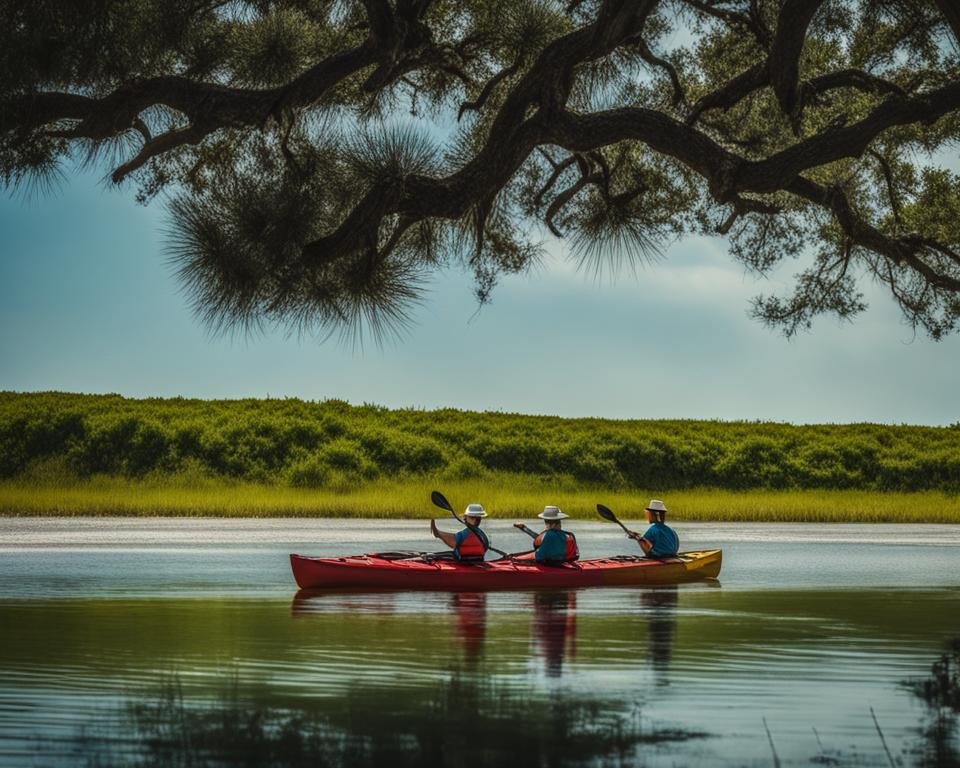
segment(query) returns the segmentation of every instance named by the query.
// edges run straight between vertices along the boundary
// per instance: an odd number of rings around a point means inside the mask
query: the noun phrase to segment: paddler
[[[431,520],[431,531],[434,536],[442,541],[453,550],[454,559],[462,562],[477,561],[482,561],[490,545],[489,540],[484,532],[480,530],[481,519],[488,516],[481,504],[475,503],[468,505],[463,516],[465,528],[455,534],[438,530],[435,521]]]
[[[651,524],[642,535],[634,531],[630,531],[628,536],[637,541],[646,556],[653,558],[664,558],[673,557],[677,554],[679,547],[679,538],[675,531],[665,524],[664,520],[667,512],[666,506],[662,500],[652,499],[645,509],[646,521]]]
[[[571,532],[562,530],[561,521],[569,516],[562,512],[558,506],[549,505],[537,516],[544,521],[545,528],[534,540],[533,544],[536,561],[544,563],[559,563],[576,561],[579,557],[579,551],[575,536]]]

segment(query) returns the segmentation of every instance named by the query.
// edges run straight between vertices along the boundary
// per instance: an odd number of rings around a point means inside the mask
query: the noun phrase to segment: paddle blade
[[[596,510],[600,516],[612,522],[619,523],[619,521],[616,516],[609,508],[602,504],[596,504]]]
[[[451,505],[444,495],[438,491],[434,490],[431,494],[431,500],[434,505],[445,510],[455,514],[455,513]]]

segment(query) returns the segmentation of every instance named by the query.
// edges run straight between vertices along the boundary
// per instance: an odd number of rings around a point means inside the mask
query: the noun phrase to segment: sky
[[[212,336],[193,316],[164,256],[166,213],[161,202],[137,206],[131,188],[109,188],[95,172],[74,174],[54,193],[26,200],[21,197],[0,197],[0,390],[54,390],[136,396],[337,398],[396,407],[440,407],[612,418],[703,418],[845,423],[862,422],[945,424],[960,422],[960,336],[936,343],[904,326],[897,308],[877,287],[866,285],[870,309],[850,323],[820,317],[812,331],[789,340],[748,317],[749,299],[758,293],[787,292],[790,270],[761,282],[730,259],[723,240],[689,237],[672,244],[663,261],[611,282],[580,273],[566,260],[562,243],[550,243],[548,263],[531,274],[503,279],[489,304],[477,312],[470,275],[451,269],[435,278],[410,330],[397,340],[359,348],[337,341],[287,335],[281,330],[253,337]]]

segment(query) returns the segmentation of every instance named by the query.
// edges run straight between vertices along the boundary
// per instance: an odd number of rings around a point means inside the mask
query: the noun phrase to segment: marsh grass
[[[844,490],[765,490],[735,491],[705,488],[672,491],[611,489],[583,484],[569,477],[554,478],[508,473],[490,473],[478,479],[455,480],[432,476],[369,480],[349,487],[330,489],[296,488],[281,484],[252,483],[185,473],[136,479],[116,476],[25,478],[0,481],[0,515],[37,515],[268,517],[292,516],[358,518],[429,518],[443,514],[429,503],[430,490],[441,489],[456,507],[479,500],[497,517],[530,517],[548,503],[558,504],[573,518],[596,519],[595,504],[600,500],[625,519],[640,519],[647,500],[654,496],[666,499],[673,519],[703,521],[834,522],[897,522],[960,523],[960,497],[939,492],[887,492]]]

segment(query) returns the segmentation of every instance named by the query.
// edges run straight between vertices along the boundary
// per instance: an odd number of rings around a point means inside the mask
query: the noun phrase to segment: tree
[[[426,274],[448,263],[464,264],[475,273],[478,298],[487,301],[499,275],[524,270],[537,260],[546,231],[570,241],[572,251],[588,266],[657,255],[670,237],[715,231],[729,237],[731,256],[761,274],[794,257],[802,262],[792,296],[756,298],[752,311],[764,321],[792,335],[822,312],[850,318],[865,307],[859,284],[871,278],[886,287],[910,323],[936,339],[956,330],[960,319],[960,177],[937,162],[960,138],[960,6],[953,0],[571,0],[563,5],[551,0],[0,0],[5,25],[0,36],[0,174],[10,188],[48,179],[76,156],[111,163],[113,183],[136,182],[140,201],[167,190],[172,218],[170,249],[199,314],[214,326],[285,324],[295,327],[387,329],[403,322]]]

